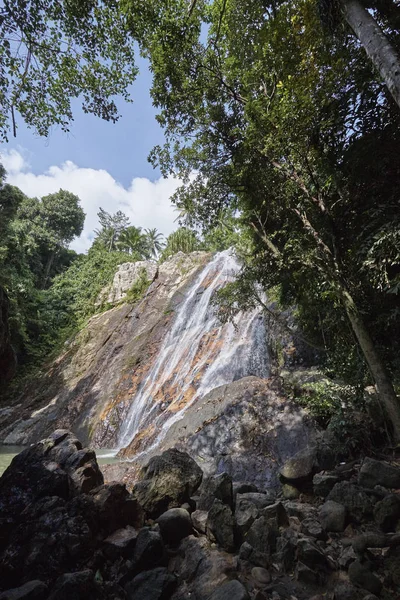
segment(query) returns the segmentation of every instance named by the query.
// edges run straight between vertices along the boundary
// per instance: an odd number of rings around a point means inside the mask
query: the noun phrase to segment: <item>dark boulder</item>
[[[280,475],[283,480],[293,483],[301,483],[311,479],[316,467],[317,454],[316,447],[307,447],[288,459],[284,464],[280,471]]]
[[[115,560],[122,556],[122,557],[127,558],[132,557],[138,535],[138,531],[129,525],[126,527],[115,531],[103,541],[102,548],[104,555],[111,560]]]
[[[165,558],[164,547],[160,533],[157,532],[146,527],[146,528],[141,529],[138,535],[133,556],[133,560],[135,571],[138,572],[145,569],[149,569],[160,565]]]
[[[58,578],[52,590],[48,600],[100,600],[104,598],[101,588],[96,584],[93,571],[89,570],[83,570],[85,571],[64,574]]]
[[[0,600],[42,600],[47,597],[48,593],[48,588],[42,581],[38,580],[32,580],[17,588],[11,589],[4,592],[0,594]]]
[[[224,584],[213,593],[209,600],[251,600],[246,590],[242,584],[238,580],[234,580]]]
[[[275,503],[276,501],[276,497],[275,493],[271,492],[267,493],[261,492],[247,492],[242,494],[237,493],[236,498],[236,503],[240,500],[244,499],[253,503],[257,508],[262,509]]]
[[[214,499],[218,499],[223,503],[233,508],[233,490],[231,477],[226,473],[216,475],[204,478],[199,491],[199,498],[196,507],[198,509],[208,511],[212,506]]]
[[[125,587],[128,600],[168,600],[171,596],[176,586],[176,578],[164,567],[159,567],[155,569],[141,573],[134,578],[132,582],[128,583]]]
[[[161,535],[166,544],[176,545],[184,538],[192,534],[192,524],[190,514],[182,508],[174,508],[168,510],[159,517],[156,522],[158,523]]]
[[[345,529],[347,511],[345,507],[340,503],[329,500],[320,508],[319,515],[321,521],[321,525],[325,531],[337,532],[341,532]]]
[[[156,518],[170,508],[178,507],[186,502],[190,502],[190,498],[198,488],[202,480],[202,471],[195,461],[186,453],[173,448],[159,455],[152,457],[147,466],[142,469],[141,478],[135,486],[132,493],[149,516]]]
[[[396,531],[396,527],[400,517],[400,497],[396,494],[390,494],[376,504],[374,508],[374,518],[381,530],[385,532]]]
[[[238,495],[236,503],[235,511],[234,515],[235,521],[235,527],[236,533],[238,537],[239,543],[243,542],[245,536],[249,530],[253,523],[259,515],[259,511],[254,503]]]
[[[229,552],[233,552],[235,547],[234,532],[234,520],[232,512],[229,506],[216,499],[215,499],[211,508],[208,514],[206,528],[207,535],[211,541],[215,541],[223,548]]]
[[[382,588],[382,584],[380,580],[371,571],[371,567],[367,564],[363,564],[358,561],[354,561],[350,566],[348,571],[350,580],[353,584],[374,594],[379,595]]]
[[[380,485],[386,488],[392,489],[396,489],[400,488],[400,468],[392,465],[386,462],[369,458],[365,458],[360,470],[358,480],[359,485],[372,488],[376,485]]]
[[[315,495],[324,498],[328,495],[333,488],[335,484],[339,482],[339,476],[332,474],[323,474],[319,473],[313,476],[313,490]]]
[[[372,516],[374,504],[370,497],[366,494],[364,490],[358,486],[346,481],[335,484],[335,485],[328,496],[328,501],[333,501],[342,505],[346,508],[349,515],[354,521],[358,523]]]

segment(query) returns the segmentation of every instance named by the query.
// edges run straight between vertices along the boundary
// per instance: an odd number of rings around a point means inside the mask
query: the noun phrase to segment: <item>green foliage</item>
[[[193,230],[185,227],[181,227],[169,235],[166,242],[166,245],[160,257],[160,262],[163,262],[178,252],[182,252],[186,254],[194,251],[203,249],[203,245],[198,236]]]
[[[151,282],[148,280],[147,275],[146,269],[142,268],[139,274],[137,279],[128,291],[124,300],[126,302],[134,304],[143,298],[144,293],[146,292]]]
[[[120,117],[113,97],[120,95],[129,101],[128,88],[138,74],[134,62],[133,46],[117,1],[83,0],[69,0],[62,2],[55,0],[38,1],[8,0],[0,7],[0,60],[2,67],[2,76],[0,80],[0,135],[3,140],[7,139],[10,129],[16,134],[17,114],[40,135],[47,136],[52,126],[57,125],[67,132],[73,119],[71,99],[80,98],[84,112],[93,114],[113,123]]]

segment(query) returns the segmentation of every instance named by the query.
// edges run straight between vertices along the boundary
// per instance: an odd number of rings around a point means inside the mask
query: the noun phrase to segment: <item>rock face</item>
[[[146,260],[148,261],[129,262],[121,264],[116,273],[110,288],[108,291],[107,302],[113,304],[117,303],[125,298],[126,294],[143,273],[149,282],[152,282],[155,278],[158,272],[158,264],[154,261]]]
[[[286,399],[280,391],[278,382],[251,377],[247,377],[215,389],[187,409],[183,417],[171,426],[157,451],[175,447],[190,454],[207,475],[226,472],[236,481],[245,481],[265,487],[278,487],[278,468],[296,452],[314,443],[317,435],[316,429],[306,412]]]
[[[157,277],[150,286],[142,301],[135,305],[123,304],[91,318],[86,327],[65,348],[65,352],[53,363],[41,379],[28,386],[24,394],[18,398],[18,405],[10,405],[2,409],[0,429],[0,443],[23,445],[36,442],[51,433],[55,427],[66,428],[73,431],[81,439],[98,447],[115,447],[118,433],[129,409],[132,398],[141,382],[148,372],[188,287],[210,258],[209,253],[197,252],[189,255],[179,253],[159,267]],[[0,322],[0,340],[7,351],[7,333]],[[150,280],[155,267],[152,262],[148,266],[148,276]]]

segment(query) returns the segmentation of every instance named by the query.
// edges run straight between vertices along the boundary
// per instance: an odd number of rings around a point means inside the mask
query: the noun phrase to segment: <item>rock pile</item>
[[[16,457],[0,481],[0,600],[277,600],[365,600],[397,598],[400,587],[400,467],[366,457],[365,461],[317,472],[319,463],[303,452],[282,467],[281,476],[284,485],[280,493],[257,489],[253,484],[232,481],[226,473],[204,478],[201,469],[188,454],[172,449],[152,458],[141,474],[141,478],[131,494],[119,483],[104,484],[93,451],[84,448],[70,432],[58,430],[49,438],[31,447]]]

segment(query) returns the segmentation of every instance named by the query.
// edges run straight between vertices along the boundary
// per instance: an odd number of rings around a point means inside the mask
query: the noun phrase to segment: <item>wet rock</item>
[[[234,580],[224,584],[213,593],[209,600],[251,600],[246,590],[242,584],[238,580]]]
[[[396,489],[400,488],[400,468],[389,464],[389,463],[369,458],[365,458],[360,470],[358,480],[359,485],[372,488],[376,485],[380,485],[387,488],[391,489],[395,488]]]
[[[196,506],[196,509],[208,511],[212,506],[214,499],[218,499],[223,503],[233,508],[233,490],[231,477],[226,473],[211,476],[204,479],[199,492],[199,499]]]
[[[0,593],[0,600],[42,600],[47,597],[48,593],[48,588],[42,581],[38,580],[32,580],[17,588],[11,589],[4,592]]]
[[[161,567],[141,573],[134,578],[132,582],[128,583],[125,587],[128,600],[167,600],[172,594],[176,585],[176,577],[169,573],[167,568],[163,567]]]
[[[190,515],[187,511],[182,508],[174,508],[168,510],[159,517],[156,522],[159,524],[160,532],[164,542],[171,545],[176,545],[184,538],[188,536],[192,533],[192,523]]]
[[[320,473],[313,476],[313,490],[315,495],[324,498],[328,495],[333,488],[335,484],[339,482],[339,478],[337,475],[327,474],[322,474]]]
[[[291,458],[286,461],[280,471],[280,475],[283,480],[293,483],[301,483],[311,479],[315,468],[316,460],[316,447],[307,447],[296,454]]]
[[[257,583],[262,585],[266,585],[271,582],[271,575],[267,569],[260,567],[253,567],[251,571],[251,576],[255,579]]]
[[[244,499],[249,501],[253,503],[257,508],[262,509],[266,507],[275,503],[276,501],[276,497],[274,493],[270,492],[271,493],[251,492],[246,492],[248,493],[237,494],[236,501]]]
[[[327,538],[326,530],[322,526],[320,522],[317,519],[309,518],[302,521],[301,526],[301,532],[310,537],[314,538],[318,540],[326,540]]]
[[[153,531],[148,528],[144,528],[140,530],[137,538],[133,557],[133,561],[136,571],[140,571],[144,569],[149,569],[158,566],[164,558],[164,547],[160,533]]]
[[[172,448],[150,459],[148,465],[142,469],[141,479],[134,488],[133,494],[143,508],[151,517],[156,518],[170,508],[178,507],[186,502],[190,502],[190,498],[200,485],[202,478],[202,470],[188,454]]]
[[[235,520],[235,527],[238,537],[239,541],[242,542],[246,534],[249,530],[255,520],[258,516],[259,512],[257,508],[254,503],[238,495],[238,500],[237,498],[234,516]]]
[[[231,510],[229,506],[216,499],[215,499],[208,515],[206,527],[207,535],[212,541],[216,541],[220,546],[229,552],[233,551],[235,546],[234,539],[234,519]]]
[[[363,564],[358,561],[354,561],[350,566],[348,571],[350,580],[353,584],[360,587],[373,593],[379,595],[382,588],[382,584],[380,580],[371,572],[371,568],[369,565]]]
[[[94,574],[90,569],[73,573],[66,573],[58,578],[52,590],[48,600],[71,600],[71,598],[78,600],[98,600],[104,597],[99,588],[96,584],[94,578]]]
[[[333,501],[343,505],[347,510],[350,517],[356,522],[361,522],[371,516],[373,512],[373,502],[369,496],[365,493],[363,489],[358,486],[346,481],[335,484],[335,485],[328,496],[328,501]]]
[[[346,516],[347,512],[345,507],[340,503],[329,500],[320,508],[319,515],[322,527],[325,531],[340,532],[344,531],[346,520]]]
[[[138,535],[138,531],[130,526],[117,530],[103,541],[103,551],[106,557],[111,560],[115,560],[120,556],[127,558],[133,555],[133,551],[135,547]]]
[[[387,532],[394,531],[396,530],[396,526],[400,518],[400,497],[396,494],[390,494],[374,506],[374,519],[382,531]]]
[[[206,532],[206,527],[208,515],[208,512],[204,511],[196,510],[191,514],[191,518],[194,529],[195,529],[199,532],[205,534]]]

